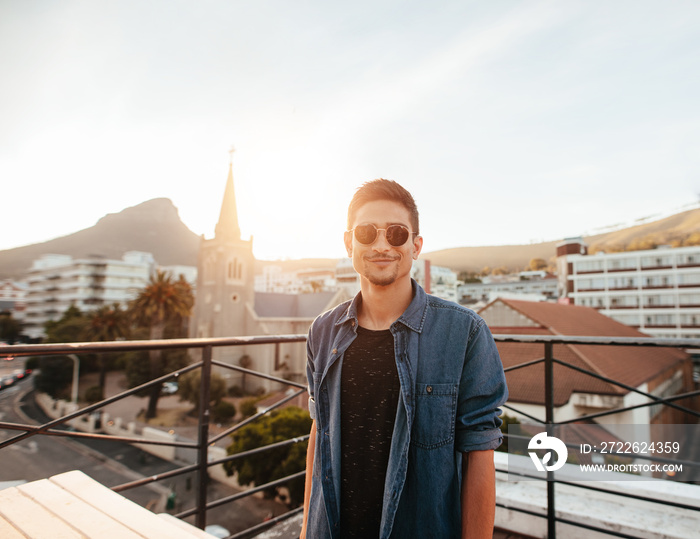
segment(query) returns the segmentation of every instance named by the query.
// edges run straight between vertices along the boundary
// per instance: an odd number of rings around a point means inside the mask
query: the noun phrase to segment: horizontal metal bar
[[[696,348],[700,349],[700,339],[663,338],[647,337],[594,336],[539,335],[513,334],[494,334],[493,337],[496,342],[539,343],[596,345],[615,346],[646,346],[680,348]]]
[[[213,437],[209,441],[209,443],[214,443],[238,430],[261,416],[265,415],[289,401],[304,393],[306,389],[300,390],[288,396],[267,408],[257,413],[236,425]]]
[[[539,364],[544,362],[546,360],[542,358],[534,360],[515,365],[504,368],[504,372],[508,372],[516,370],[530,366]]]
[[[0,355],[15,357],[34,355],[58,355],[72,353],[118,352],[136,350],[170,349],[181,348],[203,348],[207,346],[217,347],[300,342],[306,341],[306,334],[293,334],[291,335],[263,336],[245,336],[221,338],[198,338],[122,341],[19,345],[0,345]],[[647,337],[584,336],[540,335],[516,334],[493,334],[494,340],[500,342],[577,344],[617,346],[644,346],[686,348],[700,348],[700,339],[659,338]]]
[[[606,377],[594,372],[562,361],[555,358],[553,361],[565,367],[588,375],[606,382],[623,388],[655,401],[655,404],[663,404],[694,416],[700,418],[700,413],[690,409],[668,402],[668,400],[662,397],[658,397],[652,394],[644,392],[632,386],[608,377]],[[578,418],[580,421],[582,418]]]
[[[586,524],[559,517],[555,517],[555,521],[564,524],[572,525],[573,526],[599,532],[608,535],[625,539],[640,539],[637,535],[633,536],[616,531]]]
[[[198,448],[196,443],[166,441],[147,439],[135,437],[127,437],[76,431],[49,429],[40,431],[41,427],[12,423],[8,423],[0,422],[0,429],[14,430],[32,433],[71,438],[76,438],[100,440],[104,440],[151,445],[168,446],[186,448]]]
[[[229,462],[239,459],[265,452],[266,451],[291,445],[305,441],[309,439],[311,435],[306,435],[304,436],[290,439],[242,452],[233,454],[223,458],[209,461],[208,465],[212,466]]]
[[[254,526],[248,529],[231,536],[227,539],[249,539],[270,528],[298,514],[303,512],[303,506],[301,506],[269,520]]]
[[[232,365],[219,361],[212,361],[212,365],[253,375],[265,379],[277,382],[281,384],[296,387],[305,390],[307,389],[307,385],[282,378],[247,369],[238,366]]]
[[[700,507],[692,506],[666,500],[650,498],[648,497],[611,490],[604,489],[590,486],[586,483],[580,482],[574,482],[554,479],[552,482],[560,484],[564,484],[572,487],[598,491],[627,498],[640,500],[683,509],[689,509],[695,511],[700,511]],[[529,474],[522,472],[517,472],[496,468],[495,472],[541,481],[548,481],[540,475]],[[541,516],[546,518],[546,514]]]
[[[700,390],[669,397],[665,397],[661,400],[625,407],[613,409],[608,411],[589,414],[570,419],[557,422],[557,425],[563,425],[571,423],[586,421],[596,418],[615,414],[641,408],[659,405],[666,405],[675,400],[681,400],[694,397],[700,395]],[[683,411],[689,412],[693,415],[700,417],[700,414],[681,407]]]
[[[298,342],[306,342],[306,335],[299,334],[295,335],[259,336],[245,336],[221,338],[194,338],[124,341],[92,342],[49,344],[17,345],[0,345],[0,355],[14,357],[38,355],[54,355],[88,353],[120,352],[138,350],[173,349],[203,348],[207,346],[217,347]]]
[[[196,471],[199,468],[197,464],[187,466],[183,467],[147,477],[112,487],[111,490],[118,492],[145,485],[173,477],[175,477]]]
[[[226,497],[210,502],[206,506],[207,510],[226,504],[262,491],[285,483],[291,480],[304,477],[306,472],[302,471],[295,474],[246,490],[243,492]],[[193,515],[197,511],[197,507],[180,513],[173,516],[181,519]]]

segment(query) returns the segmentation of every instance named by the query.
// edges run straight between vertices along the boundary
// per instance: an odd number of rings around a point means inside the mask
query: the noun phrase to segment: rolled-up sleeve
[[[495,343],[486,323],[480,320],[470,336],[465,357],[463,370],[460,382],[455,430],[456,437],[455,444],[458,451],[464,452],[495,449],[499,447],[503,439],[500,427],[502,421],[499,417],[501,411],[499,407],[507,401],[508,393],[503,366]]]

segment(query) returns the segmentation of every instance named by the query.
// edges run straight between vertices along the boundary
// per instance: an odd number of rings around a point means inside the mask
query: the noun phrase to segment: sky
[[[332,2],[317,0],[120,0],[0,0],[0,166],[1,250],[44,241],[92,226],[103,216],[160,196],[171,199],[184,223],[197,234],[213,237],[233,148],[233,171],[243,237],[254,236],[254,254],[261,259],[344,256],[342,241],[348,201],[363,182],[380,177],[396,180],[413,193],[419,208],[425,252],[460,246],[526,244],[592,233],[641,218],[697,207],[700,195],[700,6],[696,0],[522,1],[445,0],[440,2],[387,0]]]

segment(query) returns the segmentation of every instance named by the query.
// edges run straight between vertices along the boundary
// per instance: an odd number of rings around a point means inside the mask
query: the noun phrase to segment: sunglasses
[[[378,228],[372,224],[366,224],[357,226],[348,232],[353,232],[356,240],[360,243],[366,245],[371,245],[376,241],[379,235],[379,231],[384,231],[387,242],[394,247],[398,247],[404,245],[412,234],[417,234],[411,232],[408,228],[402,225],[389,225],[386,229]]]

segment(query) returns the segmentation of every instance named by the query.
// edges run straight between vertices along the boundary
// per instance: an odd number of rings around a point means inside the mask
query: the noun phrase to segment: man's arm
[[[305,487],[304,495],[303,518],[300,539],[305,539],[306,535],[307,522],[313,473],[314,460],[316,440],[316,428],[315,421],[313,421],[308,442],[306,462]]]
[[[493,531],[495,516],[495,471],[493,455],[493,450],[485,450],[483,451],[473,451],[463,454],[461,496],[462,518],[462,539],[492,539]]]

